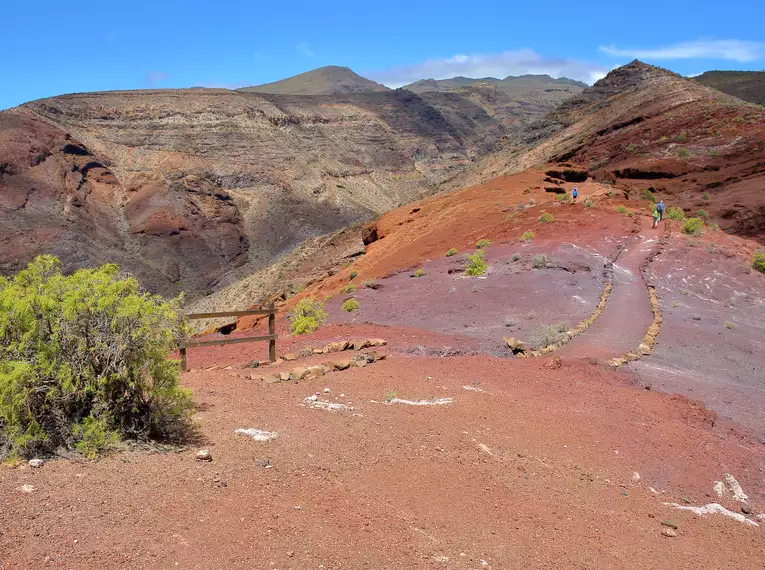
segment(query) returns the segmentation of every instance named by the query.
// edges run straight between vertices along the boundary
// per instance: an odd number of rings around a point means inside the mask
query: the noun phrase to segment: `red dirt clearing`
[[[95,463],[48,462],[43,469],[3,469],[0,484],[4,499],[0,545],[5,563],[14,568],[211,568],[451,568],[568,567],[596,568],[723,567],[756,568],[765,565],[765,535],[762,528],[750,527],[718,515],[700,517],[662,505],[666,502],[726,502],[712,494],[712,482],[731,472],[746,490],[756,514],[764,510],[765,450],[720,422],[712,424],[713,414],[685,400],[630,387],[628,375],[582,363],[566,363],[558,370],[545,370],[543,360],[513,361],[482,356],[447,358],[407,358],[393,355],[386,361],[309,381],[271,385],[248,380],[240,370],[184,374],[200,405],[198,420],[213,461],[207,465],[194,460],[194,449],[161,455],[127,451]],[[419,407],[383,403],[390,391],[405,399],[453,398],[452,404]],[[319,391],[321,400],[347,404],[353,408],[334,412],[301,406],[304,397]],[[252,427],[280,433],[275,440],[264,444],[233,433],[235,429]],[[662,536],[662,519],[677,520],[677,538]],[[27,494],[17,490],[26,483],[35,489]]]

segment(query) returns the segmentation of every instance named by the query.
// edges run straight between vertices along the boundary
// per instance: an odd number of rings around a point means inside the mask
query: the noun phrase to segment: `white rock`
[[[279,434],[276,432],[270,432],[254,428],[240,428],[235,430],[235,434],[244,435],[250,437],[255,441],[266,442],[276,438]]]
[[[725,486],[723,482],[721,481],[715,481],[714,485],[713,486],[713,490],[718,497],[722,498],[725,492]]]
[[[312,395],[307,398],[306,399],[314,402],[318,400],[318,396],[314,395]]]
[[[26,484],[25,484],[18,488],[17,489],[18,491],[26,493],[30,493],[34,491],[35,489],[32,485]]]
[[[639,474],[640,473],[634,472],[633,471],[632,480],[635,483],[639,482],[641,478]]]
[[[327,394],[325,393],[330,393],[330,388],[326,387],[323,390],[324,393]]]
[[[401,404],[415,406],[443,405],[444,405],[453,403],[453,398],[447,398],[440,398],[432,400],[424,400],[412,401],[403,399],[395,398],[387,402],[390,404]]]
[[[733,512],[716,503],[707,504],[700,507],[685,506],[674,503],[663,503],[666,505],[680,510],[689,511],[699,516],[704,516],[710,514],[720,514],[731,518],[739,522],[752,526],[759,526],[759,524],[747,518],[742,514]]]
[[[37,458],[33,459],[30,459],[28,463],[31,468],[42,468],[45,462],[41,459]]]
[[[197,461],[205,461],[207,462],[212,461],[212,455],[210,451],[206,449],[201,449],[196,453],[195,457]]]
[[[724,477],[729,489],[733,495],[733,499],[739,502],[745,503],[748,502],[748,496],[744,492],[737,480],[730,474],[725,474]]]

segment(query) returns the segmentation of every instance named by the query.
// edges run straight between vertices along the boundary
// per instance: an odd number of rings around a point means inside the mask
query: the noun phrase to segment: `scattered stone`
[[[270,432],[254,428],[240,428],[235,430],[235,434],[251,437],[253,440],[261,442],[266,442],[276,438],[279,434],[276,432]]]
[[[725,487],[723,482],[721,481],[716,481],[713,486],[713,490],[718,497],[722,498],[725,492]]]
[[[299,350],[297,354],[298,357],[303,358],[311,356],[313,353],[312,349],[308,348],[304,348],[304,349]]]
[[[281,381],[289,381],[290,379],[290,373],[288,372],[280,372],[279,375]]]
[[[339,370],[337,371],[347,370],[351,366],[352,362],[350,359],[335,361],[327,363],[327,365],[330,370]]]
[[[562,364],[562,360],[559,356],[554,356],[553,358],[546,360],[543,365],[545,369],[555,370],[561,368]]]
[[[320,348],[315,348],[312,350],[312,354],[322,354],[324,353],[324,349]]]
[[[733,499],[739,502],[744,503],[748,502],[748,496],[744,492],[737,480],[730,474],[725,473],[724,478],[726,483],[733,496]]]
[[[661,524],[666,527],[668,527],[675,530],[679,528],[679,523],[677,520],[671,519],[666,519],[668,520],[663,520]]]
[[[18,491],[25,493],[30,493],[34,491],[35,489],[32,485],[28,484],[25,484],[17,488]]]
[[[526,346],[524,342],[518,339],[511,337],[503,337],[503,339],[506,344],[514,354],[522,353],[526,351]]]
[[[742,503],[741,505],[741,509],[742,513],[747,514],[751,514],[752,512],[751,506],[747,503]]]
[[[635,483],[639,482],[641,478],[639,474],[640,473],[634,472],[633,471],[632,480]]]
[[[206,449],[201,449],[196,453],[195,458],[197,461],[201,461],[208,462],[212,461],[212,455],[210,451]]]
[[[330,393],[330,388],[326,387],[323,390],[323,391],[325,394]]]
[[[379,360],[383,360],[387,358],[387,354],[374,350],[368,352],[365,354],[368,362],[375,362]]]
[[[677,532],[671,528],[664,528],[662,531],[662,535],[666,537],[677,537]]]
[[[759,521],[765,523],[765,513],[760,513],[762,514],[757,514],[755,518]]]
[[[638,351],[639,351],[641,355],[649,355],[651,351],[651,349],[647,344],[643,343],[641,343],[638,347]]]
[[[344,351],[348,348],[349,342],[347,341],[342,341],[338,342],[332,342],[327,345],[324,350],[325,353],[331,353]]]
[[[42,468],[44,465],[44,460],[37,458],[33,459],[30,459],[28,463],[31,468]]]
[[[297,354],[290,353],[283,355],[281,358],[285,361],[294,361],[298,359],[298,358]]]
[[[255,460],[255,465],[262,468],[270,468],[273,466],[272,465],[269,458],[265,458],[263,459]]]
[[[367,363],[367,362],[366,358],[363,358],[359,359],[354,359],[353,363],[354,363],[355,366],[360,367],[366,367]]]
[[[453,398],[447,398],[440,398],[432,400],[424,400],[412,401],[403,399],[395,398],[388,401],[389,404],[400,404],[416,406],[443,405],[453,403]]]
[[[277,383],[281,381],[281,378],[279,374],[272,373],[266,375],[262,377],[262,381],[263,381],[268,384],[273,384]]]
[[[478,445],[478,449],[483,452],[489,455],[489,456],[493,456],[493,454],[490,449],[486,444],[480,443]]]
[[[382,339],[370,339],[366,341],[367,346],[372,347],[380,347],[385,346],[387,345],[387,341]]]
[[[302,379],[306,377],[309,372],[307,368],[299,367],[292,370],[289,375],[289,379],[293,381],[297,381]]]
[[[260,360],[258,360],[256,359],[251,362],[249,366],[251,368],[258,368],[261,364]]]
[[[327,371],[326,367],[317,365],[318,366],[313,366],[308,368],[308,376],[321,376],[325,375]]]
[[[358,341],[353,341],[350,347],[352,350],[357,351],[367,347],[365,343],[365,341],[357,340]]]
[[[746,518],[744,515],[729,510],[719,504],[715,503],[708,504],[700,507],[685,506],[674,503],[663,503],[667,506],[682,510],[689,511],[699,516],[704,516],[710,514],[721,514],[748,525],[753,526],[759,526],[758,523]]]

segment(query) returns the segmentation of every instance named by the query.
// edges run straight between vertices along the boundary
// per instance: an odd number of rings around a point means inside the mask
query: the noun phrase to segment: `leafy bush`
[[[553,222],[554,219],[552,214],[548,213],[544,213],[538,219],[539,223],[548,223]]]
[[[412,277],[417,278],[419,278],[425,275],[425,273],[423,269],[422,268],[418,268],[412,275]]]
[[[702,199],[706,201],[709,201],[711,198],[711,196],[709,192],[706,191],[702,193]]]
[[[62,275],[60,262],[52,255],[37,257],[12,279],[0,278],[0,457],[26,456],[51,453],[60,448],[75,450],[91,458],[125,438],[181,438],[189,433],[193,408],[190,392],[178,386],[178,362],[166,359],[186,331],[178,312],[178,299],[170,301],[143,291],[134,278],[121,276],[116,265],[109,264],[97,269],[81,269],[68,276]]]
[[[653,203],[657,202],[655,196],[653,192],[650,188],[646,188],[643,192],[643,198]]]
[[[531,242],[534,237],[534,232],[529,230],[525,232],[519,238],[521,242]]]
[[[487,239],[481,239],[476,242],[476,248],[479,249],[484,249],[490,246],[491,246],[491,242]]]
[[[293,310],[289,315],[289,319],[291,324],[291,331],[292,335],[297,335],[308,334],[314,332],[323,324],[327,317],[327,313],[324,310],[323,303],[313,298],[303,298],[298,302]]]
[[[342,303],[341,308],[343,311],[350,312],[356,311],[360,309],[360,303],[354,298],[349,298]]]
[[[479,250],[473,254],[467,256],[465,263],[465,273],[470,276],[480,276],[485,272],[488,266],[484,259],[485,254],[483,250]]]
[[[534,255],[532,259],[532,263],[534,268],[544,268],[549,266],[550,260],[549,256],[545,254],[537,254],[539,255]]]
[[[634,154],[637,150],[637,146],[636,145],[631,143],[627,147],[627,151]]]
[[[690,218],[685,221],[682,227],[682,233],[689,235],[698,236],[703,234],[704,222],[700,218],[694,217],[696,218]]]
[[[522,257],[520,253],[514,253],[511,258],[512,261],[515,262],[519,261],[521,258]]]
[[[568,324],[564,322],[556,324],[542,326],[530,339],[531,345],[536,349],[540,349],[544,347],[561,343],[568,339],[566,333],[568,329]]]
[[[685,219],[685,213],[681,208],[677,207],[669,207],[666,212],[666,217],[673,220],[681,221]]]
[[[367,280],[362,283],[362,287],[373,289],[378,288],[377,285],[377,281],[373,280]]]
[[[678,149],[678,157],[681,158],[686,158],[691,155],[690,154],[690,150],[686,148],[682,148]]]
[[[687,140],[687,133],[685,132],[681,132],[676,138],[677,141],[679,142],[683,142]]]
[[[627,212],[627,208],[623,205],[620,205],[616,207],[616,212],[621,213],[625,213]]]
[[[358,275],[358,272],[354,271],[351,271],[349,275],[349,279],[351,280],[355,279]]]
[[[457,249],[455,248],[451,248],[446,252],[446,256],[449,257],[453,256],[459,253]]]
[[[703,218],[708,219],[709,217],[709,215],[707,211],[703,209],[699,209],[696,213],[696,216],[700,218]]]
[[[752,268],[759,272],[765,273],[765,251],[761,251],[754,253],[753,257]]]
[[[724,324],[725,328],[730,329],[732,329],[736,327],[735,323],[734,323],[730,321],[726,321]]]
[[[348,284],[340,291],[344,294],[351,294],[355,292],[357,287],[353,284]]]
[[[566,203],[571,202],[572,199],[571,196],[567,193],[563,194],[558,194],[556,197],[556,201],[560,202],[564,202]]]

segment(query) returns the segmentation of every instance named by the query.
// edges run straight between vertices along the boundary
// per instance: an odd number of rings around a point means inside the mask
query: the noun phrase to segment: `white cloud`
[[[150,86],[154,86],[160,83],[164,82],[168,79],[168,75],[164,72],[160,71],[154,71],[147,74],[144,78],[144,82]]]
[[[556,78],[564,76],[569,78],[591,83],[603,77],[609,70],[604,67],[575,60],[542,57],[531,49],[523,49],[495,54],[459,54],[446,58],[428,60],[417,64],[378,71],[366,74],[371,78],[390,87],[398,87],[418,80],[427,78],[444,79],[459,76],[475,78],[494,77],[501,79],[511,75],[536,74],[546,74]]]
[[[742,62],[753,61],[765,57],[765,44],[760,42],[736,40],[699,40],[688,42],[684,42],[658,48],[634,49],[625,49],[612,46],[599,46],[600,51],[614,56],[653,60],[705,59],[726,60]]]
[[[310,48],[308,43],[304,42],[300,42],[302,43],[297,44],[295,49],[300,53],[308,57],[314,57],[314,54]]]

